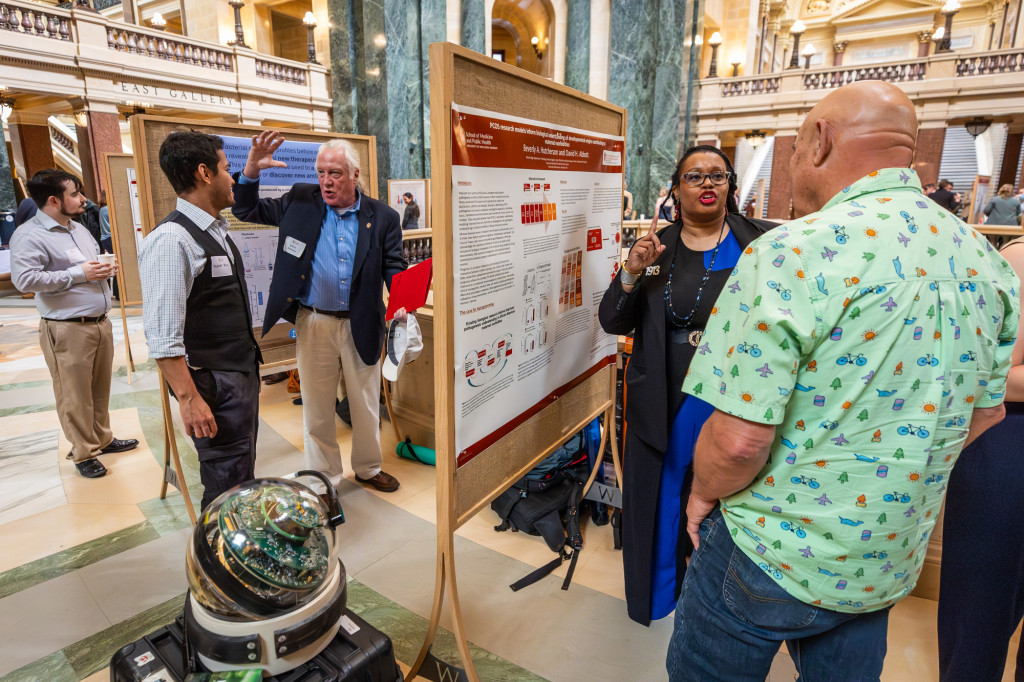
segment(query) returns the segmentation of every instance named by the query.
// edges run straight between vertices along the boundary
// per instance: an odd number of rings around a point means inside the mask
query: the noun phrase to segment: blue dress
[[[689,395],[684,395],[670,429],[668,448],[665,455],[658,495],[654,550],[652,565],[651,619],[660,619],[670,614],[675,608],[681,584],[685,558],[691,549],[683,518],[685,510],[684,483],[693,455],[693,449],[702,426],[715,409],[711,405]],[[742,251],[731,231],[723,239],[712,268],[691,326],[700,328],[725,322],[716,319],[713,304],[730,272],[735,268]],[[695,352],[700,352],[699,348],[677,342],[671,344],[670,363],[679,367],[676,373],[670,368],[670,391],[681,390],[682,376]],[[704,272],[689,272],[684,287],[689,290],[673,296],[673,302],[689,297],[689,305],[673,305],[676,317],[690,312]],[[704,270],[710,266],[713,250],[703,252]],[[681,239],[677,250],[687,250]],[[673,317],[667,312],[670,331]],[[682,262],[677,252],[676,264]]]

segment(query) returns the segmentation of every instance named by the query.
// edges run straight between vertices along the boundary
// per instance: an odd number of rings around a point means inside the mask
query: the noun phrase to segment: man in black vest
[[[228,222],[219,213],[234,204],[233,181],[220,137],[197,132],[175,132],[169,135],[160,147],[160,166],[178,196],[176,208],[144,240],[140,255],[145,333],[149,350],[178,400],[187,435],[192,437],[197,449],[204,492],[201,508],[207,507],[220,493],[254,477],[258,408],[260,351],[254,336],[241,254],[228,235]]]

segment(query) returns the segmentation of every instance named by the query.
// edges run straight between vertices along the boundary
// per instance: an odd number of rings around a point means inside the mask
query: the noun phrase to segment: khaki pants
[[[112,326],[109,318],[101,322],[87,323],[40,320],[40,345],[52,378],[58,416],[63,432],[72,445],[72,455],[75,462],[80,462],[94,457],[113,440],[109,418],[109,401],[113,356]]]
[[[337,441],[335,404],[342,378],[349,401],[352,422],[351,461],[354,473],[362,478],[371,478],[380,472],[382,460],[379,429],[380,374],[379,361],[373,365],[364,364],[355,348],[351,333],[351,322],[299,308],[296,320],[297,359],[303,408],[305,458],[307,467],[325,473],[335,486],[342,481],[343,470],[340,449]]]

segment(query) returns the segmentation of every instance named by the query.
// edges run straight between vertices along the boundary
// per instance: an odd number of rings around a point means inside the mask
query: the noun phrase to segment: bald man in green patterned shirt
[[[718,318],[709,324],[682,390],[715,406],[695,448],[695,474],[687,514],[696,550],[677,607],[668,665],[671,680],[764,680],[783,640],[803,680],[878,680],[885,657],[888,608],[914,588],[954,462],[963,447],[1003,417],[1004,384],[1017,325],[1017,276],[981,235],[924,196],[912,164],[917,130],[914,106],[900,89],[884,82],[864,80],[832,92],[813,109],[799,130],[790,168],[795,212],[801,216],[750,244],[717,302]]]

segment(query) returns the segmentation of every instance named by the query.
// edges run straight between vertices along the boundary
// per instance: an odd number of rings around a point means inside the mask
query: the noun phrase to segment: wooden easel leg
[[[394,410],[392,405],[390,387],[390,382],[386,380],[382,380],[384,400],[385,398],[385,404],[397,443],[404,441],[400,434],[396,420]]]
[[[595,463],[587,480],[584,486],[581,497],[585,497],[587,493],[596,479],[597,474],[602,465],[603,455],[610,434],[614,429],[614,422],[615,406],[614,403],[604,412],[604,427],[602,430],[601,439]]]
[[[129,384],[132,384],[132,373],[135,369],[132,359],[128,329],[126,318],[126,311],[122,292],[119,299],[119,304],[122,320],[126,358],[126,372]],[[121,288],[119,281],[119,288]]]
[[[448,584],[448,591],[455,638],[466,674],[470,682],[479,682],[479,678],[475,670],[472,660],[465,629],[461,614],[461,609],[458,597],[453,551],[454,535],[449,535],[449,550],[445,555],[448,565],[446,572],[446,580]]]
[[[186,509],[193,524],[197,522],[197,516],[191,501],[184,475],[176,443],[173,420],[171,416],[168,387],[161,372],[159,375],[159,382],[161,397],[165,439],[165,474],[161,492],[161,499],[166,493],[166,474],[168,462],[168,451],[173,461],[178,483],[178,488],[184,499]]]
[[[421,649],[406,678],[406,682],[412,682],[418,674],[432,645],[440,620],[445,590],[445,565],[444,554],[439,553],[437,557],[435,587],[433,603],[427,632]]]

